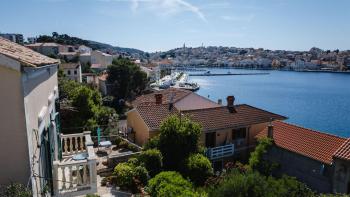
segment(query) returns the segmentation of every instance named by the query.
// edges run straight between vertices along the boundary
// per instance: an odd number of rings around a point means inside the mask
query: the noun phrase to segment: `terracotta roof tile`
[[[279,121],[273,121],[273,137],[275,145],[279,147],[301,155],[320,161],[327,164],[331,164],[333,159],[332,158],[333,155],[346,140],[346,138],[344,138],[329,134],[320,132]],[[266,128],[256,136],[258,139],[267,135],[267,128]],[[349,156],[348,150],[345,155]],[[342,153],[338,155],[343,155]]]
[[[220,106],[222,107],[199,109],[195,110],[181,111],[192,119],[192,120],[201,124],[204,130],[208,131],[212,130],[228,128],[234,128],[245,127],[250,125],[268,122],[272,119],[277,120],[282,120],[286,119],[286,117],[276,114],[244,104],[234,106],[237,112],[233,113],[230,113],[226,106]]]
[[[191,91],[178,89],[173,88],[170,88],[156,92],[140,96],[135,99],[132,103],[133,106],[135,107],[140,104],[143,103],[150,103],[154,102],[155,104],[155,94],[162,94],[162,103],[165,104],[169,103],[170,101],[171,96],[174,95],[173,102],[174,103],[175,103],[186,96],[192,93]]]
[[[350,138],[348,138],[334,154],[334,157],[337,158],[345,160],[350,160]]]
[[[148,127],[152,130],[158,130],[160,126],[161,122],[171,115],[174,114],[178,114],[178,111],[174,107],[169,112],[169,105],[167,104],[158,104],[158,105],[154,103],[142,103],[136,107],[136,109]]]
[[[55,64],[59,63],[59,60],[53,59],[36,52],[28,48],[18,44],[10,41],[4,38],[0,37],[0,54],[2,54],[8,57],[16,60],[20,62],[22,66],[36,67],[46,65]]]
[[[237,105],[236,108],[237,113],[230,113],[226,107],[221,107],[200,109],[195,110],[181,111],[181,113],[185,115],[194,121],[202,125],[202,126],[205,131],[228,128],[233,128],[249,126],[249,125],[267,122],[272,118],[281,120],[286,118],[285,117],[262,110],[248,105]],[[145,102],[138,105],[136,109],[149,128],[153,130],[157,130],[163,120],[172,114],[180,114],[180,111],[174,107],[169,111],[169,104],[160,104],[158,105],[152,102],[148,103]]]
[[[61,63],[59,66],[59,68],[64,69],[75,69],[79,67],[80,65],[79,61],[78,63]]]

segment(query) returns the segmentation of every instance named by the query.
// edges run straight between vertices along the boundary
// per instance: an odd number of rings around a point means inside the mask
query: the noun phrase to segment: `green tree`
[[[200,196],[195,192],[191,183],[183,178],[178,172],[170,171],[165,171],[160,173],[153,178],[149,180],[148,185],[146,189],[149,194],[153,197],[159,197],[176,196],[187,197]]]
[[[272,177],[266,177],[262,175],[257,172],[250,171],[246,173],[241,173],[237,170],[232,170],[217,186],[213,186],[208,189],[208,193],[210,197],[226,197],[232,196],[243,197],[247,196],[252,197],[268,197],[272,196],[291,197],[311,197],[316,196],[306,185],[298,181],[294,178],[289,177],[285,176],[281,179],[277,179]]]
[[[273,140],[269,138],[262,138],[258,140],[258,144],[255,149],[253,153],[252,151],[250,158],[249,159],[249,168],[253,170],[257,170],[261,173],[265,175],[270,175],[272,171],[277,165],[277,164],[266,161],[263,159],[263,155],[267,153],[268,149],[272,146],[273,142]]]
[[[160,151],[156,149],[148,149],[150,150],[142,151],[138,158],[140,162],[142,162],[148,171],[151,177],[155,176],[157,174],[161,171],[163,165],[162,160],[162,155]]]
[[[201,126],[197,123],[193,122],[189,119],[185,117],[181,118],[175,115],[173,115],[163,121],[160,127],[159,144],[159,149],[163,156],[164,168],[168,169],[180,171],[182,167],[182,164],[189,155],[198,151],[198,143],[201,131]]]
[[[207,179],[208,178],[213,175],[213,169],[211,163],[208,158],[201,154],[197,153],[190,156],[187,160],[185,166],[185,175],[189,177],[191,181],[195,183],[197,185],[203,185],[204,183]]]
[[[117,100],[122,99],[132,99],[137,95],[141,94],[146,87],[148,83],[147,74],[142,71],[139,66],[132,62],[128,59],[123,58],[113,59],[112,65],[109,66],[107,71],[108,73],[108,77],[107,79],[108,83],[113,85],[113,95]]]

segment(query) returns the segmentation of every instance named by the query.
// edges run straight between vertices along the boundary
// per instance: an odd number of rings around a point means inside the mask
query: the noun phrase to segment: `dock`
[[[268,75],[271,73],[200,73],[202,74],[196,73],[192,73],[188,75],[191,76],[223,76],[238,75]]]

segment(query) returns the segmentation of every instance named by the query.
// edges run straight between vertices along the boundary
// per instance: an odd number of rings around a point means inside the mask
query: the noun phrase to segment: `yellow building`
[[[127,122],[132,134],[130,138],[140,145],[142,145],[154,136],[159,135],[159,127],[162,121],[171,115],[185,116],[198,123],[202,126],[202,133],[200,143],[209,149],[209,158],[213,160],[220,159],[227,156],[238,155],[241,153],[245,153],[255,146],[255,137],[260,132],[268,125],[271,120],[284,120],[286,117],[244,104],[240,105],[234,105],[234,96],[227,96],[227,105],[223,106],[206,98],[189,91],[170,88],[159,92],[141,96],[133,102],[134,108],[127,113]]]

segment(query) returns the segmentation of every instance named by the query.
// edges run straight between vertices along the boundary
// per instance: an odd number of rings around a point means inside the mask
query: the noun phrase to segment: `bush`
[[[281,179],[277,179],[272,177],[266,177],[257,172],[250,171],[246,173],[241,173],[237,170],[232,170],[220,183],[214,187],[210,187],[209,192],[209,196],[219,196],[217,197],[226,196],[238,196],[261,197],[279,196],[286,197],[314,197],[315,195],[307,186],[293,178],[289,177],[285,177]]]
[[[117,136],[114,142],[116,143],[114,144],[118,146],[119,145],[122,140],[123,142],[123,139],[122,138],[118,136],[118,138]]]
[[[189,197],[194,196],[200,196],[194,190],[191,183],[183,178],[179,173],[172,171],[166,171],[160,173],[150,180],[146,189],[150,196],[155,197],[177,196]]]
[[[99,195],[95,194],[87,194],[86,197],[101,197]]]
[[[142,162],[146,168],[149,172],[152,177],[159,173],[161,171],[163,163],[162,162],[162,155],[160,151],[156,149],[150,149],[142,152],[141,153],[138,158],[139,158],[140,162]]]
[[[32,194],[31,190],[27,188],[23,185],[18,183],[12,183],[10,184],[2,187],[0,192],[0,196],[13,197],[31,197],[32,195]]]
[[[269,138],[261,138],[263,139],[259,139],[258,144],[255,149],[254,152],[251,153],[249,160],[249,168],[253,170],[257,170],[261,173],[265,175],[270,175],[275,165],[271,164],[270,163],[263,160],[263,156],[272,145],[272,140]]]
[[[152,138],[147,141],[143,146],[143,150],[154,149],[159,149],[159,136],[156,136]]]
[[[119,163],[114,169],[112,182],[119,186],[120,187],[124,190],[128,190],[135,191],[142,186],[147,184],[148,176],[148,172],[146,168],[142,166],[139,166],[135,165],[137,160],[133,159],[132,159],[125,163]]]
[[[117,176],[116,177],[115,183],[123,189],[129,189],[133,187],[134,186],[134,182],[133,178],[134,176],[133,167],[127,163],[119,163],[114,169],[113,175]]]
[[[129,143],[126,141],[122,140],[118,145],[119,148],[128,148]]]
[[[148,176],[148,172],[146,168],[142,166],[138,166],[134,168],[134,179],[135,177],[136,181],[141,181],[139,182],[143,185],[146,185],[147,184]]]
[[[127,148],[131,151],[136,152],[140,151],[138,150],[140,149],[136,146],[130,143],[129,143]]]
[[[197,185],[203,185],[207,179],[209,177],[213,175],[213,169],[211,163],[208,158],[201,154],[192,154],[187,160],[185,166],[185,173],[190,179],[193,182]]]

